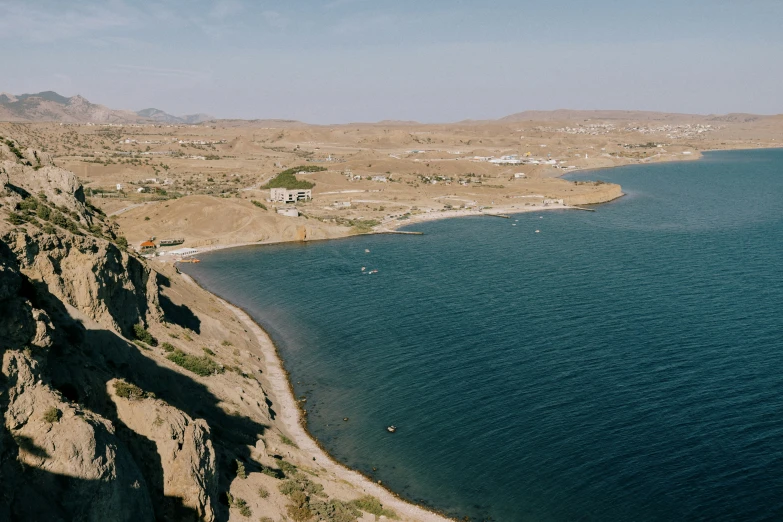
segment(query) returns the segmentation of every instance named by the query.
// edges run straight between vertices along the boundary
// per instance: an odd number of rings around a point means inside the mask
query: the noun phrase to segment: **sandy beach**
[[[247,313],[223,299],[212,294],[216,300],[232,313],[256,339],[262,353],[266,377],[269,384],[271,394],[276,398],[278,415],[276,420],[280,422],[292,439],[309,460],[311,458],[336,478],[350,483],[358,491],[378,498],[384,506],[392,509],[405,520],[412,520],[426,522],[441,522],[449,519],[397,497],[393,493],[361,474],[344,466],[336,461],[319,446],[304,427],[304,420],[298,407],[288,378],[273,342],[269,336]],[[200,286],[186,274],[182,274],[182,278],[191,284]]]

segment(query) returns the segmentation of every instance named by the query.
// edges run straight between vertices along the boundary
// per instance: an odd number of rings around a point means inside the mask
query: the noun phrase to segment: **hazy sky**
[[[174,114],[205,112],[220,117],[297,119],[317,124],[394,119],[433,122],[494,118],[529,109],[633,109],[702,113],[750,112],[783,114],[783,0],[550,0],[528,1],[407,0],[257,1],[226,0],[92,1],[35,0],[0,2],[0,47],[3,51],[0,90],[15,93],[54,90],[68,97],[77,93],[98,104],[136,110],[153,106]]]

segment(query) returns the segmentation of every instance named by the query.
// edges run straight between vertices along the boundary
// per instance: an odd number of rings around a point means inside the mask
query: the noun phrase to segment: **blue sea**
[[[577,174],[570,178],[621,183],[627,196],[591,211],[551,211],[513,215],[510,220],[475,216],[411,226],[423,236],[364,236],[335,241],[238,248],[203,256],[200,264],[182,268],[206,288],[247,310],[273,336],[298,396],[307,396],[308,429],[336,459],[380,481],[399,494],[455,517],[499,521],[562,521],[783,520],[783,150],[712,152],[699,161],[627,167]]]

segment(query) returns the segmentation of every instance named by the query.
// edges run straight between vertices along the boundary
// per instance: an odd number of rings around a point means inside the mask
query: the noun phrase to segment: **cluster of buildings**
[[[628,126],[623,130],[637,132],[643,134],[657,134],[666,133],[666,136],[671,139],[684,138],[693,138],[706,133],[716,131],[722,127],[714,127],[708,124],[681,124],[679,125],[664,125],[652,127],[650,126]]]
[[[593,135],[593,136],[609,134],[616,129],[615,125],[602,123],[583,125],[579,124],[575,127],[571,127],[567,126],[562,128],[555,129],[554,132],[578,135]],[[551,131],[553,129],[545,129]]]

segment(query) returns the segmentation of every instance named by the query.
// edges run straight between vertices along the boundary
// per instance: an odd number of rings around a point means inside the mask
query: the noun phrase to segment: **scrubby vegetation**
[[[224,368],[215,362],[213,359],[206,355],[200,357],[188,354],[178,349],[176,349],[166,357],[179,366],[201,376],[207,376],[224,372]]]
[[[238,510],[240,515],[244,517],[249,517],[252,515],[252,511],[245,500],[239,497],[234,497],[231,493],[227,493],[229,507],[234,508]]]
[[[10,150],[18,159],[23,160],[24,160],[24,156],[21,151],[17,148],[16,144],[12,140],[8,139],[3,139],[4,143],[8,146]]]
[[[161,345],[162,349],[167,352],[173,352],[175,349],[175,347],[171,344],[167,342],[163,342]]]
[[[247,477],[247,473],[243,462],[239,460],[235,461],[237,467],[236,474],[237,477],[241,479],[246,479]]]
[[[152,335],[144,326],[141,322],[133,326],[134,334],[136,339],[151,346],[157,346],[157,341]]]
[[[384,516],[391,519],[398,519],[397,514],[393,511],[385,508],[377,498],[367,495],[349,502],[328,498],[322,485],[313,482],[307,477],[298,471],[296,467],[291,464],[281,460],[280,464],[286,475],[286,479],[280,484],[279,489],[290,501],[287,510],[289,517],[296,522],[305,522],[311,520],[317,520],[329,522],[355,522],[362,515],[362,511],[372,514],[376,517]],[[266,497],[259,490],[259,494],[262,498]]]
[[[62,412],[56,407],[52,406],[44,412],[43,419],[46,422],[52,424],[58,422],[62,416]]]
[[[357,219],[355,220],[347,220],[347,225],[352,227],[355,232],[362,233],[367,233],[371,231],[376,226],[380,224],[380,222],[376,220],[365,220]]]
[[[114,381],[114,389],[117,396],[131,400],[140,400],[151,396],[147,393],[139,387],[131,383],[121,380]]]
[[[51,233],[52,225],[58,226],[78,235],[83,234],[77,221],[81,221],[81,216],[76,212],[63,207],[57,207],[46,201],[45,195],[40,199],[30,195],[15,205],[15,212],[9,212],[9,216],[7,220],[14,225],[21,225],[25,223],[30,223],[37,226],[41,226],[37,218],[49,223],[44,223],[45,232]]]
[[[266,205],[256,200],[251,200],[251,203],[257,207],[264,209],[262,210],[267,210],[267,209]]]
[[[262,187],[266,189],[276,188],[297,189],[310,189],[314,187],[314,183],[304,180],[300,180],[296,178],[295,174],[299,172],[315,172],[326,171],[327,169],[323,167],[310,165],[312,166],[304,166],[294,167],[283,171],[278,174]]]
[[[384,508],[379,499],[369,495],[366,495],[351,502],[351,505],[361,510],[374,515],[377,517],[382,516],[393,519],[398,519],[397,514],[392,510]]]
[[[290,446],[294,447],[298,447],[293,440],[282,434],[280,434],[280,438],[283,443]]]

